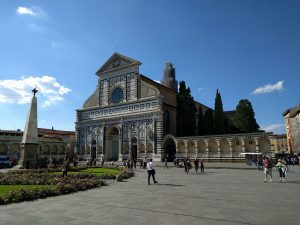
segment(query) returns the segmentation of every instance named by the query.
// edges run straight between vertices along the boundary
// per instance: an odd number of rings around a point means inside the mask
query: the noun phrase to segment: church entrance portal
[[[120,147],[120,133],[118,128],[117,127],[113,127],[110,129],[108,129],[107,142],[107,144],[105,153],[105,160],[112,161],[118,161],[119,157]]]
[[[119,156],[119,141],[118,139],[116,140],[112,140],[112,145],[111,160],[113,161],[117,161]]]
[[[165,154],[165,159],[166,157],[169,162],[171,161],[174,161],[175,156],[176,152],[176,146],[174,140],[170,138],[171,139],[166,140],[163,145],[163,147]]]

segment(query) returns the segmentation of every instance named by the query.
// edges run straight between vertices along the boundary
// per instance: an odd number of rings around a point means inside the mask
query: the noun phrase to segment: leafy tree
[[[239,103],[236,108],[236,113],[233,119],[233,123],[234,127],[235,127],[242,132],[254,132],[258,131],[259,127],[259,126],[256,121],[255,116],[255,114],[250,101],[246,99],[243,99],[239,101]]]
[[[198,131],[198,135],[204,135],[204,120],[203,113],[201,105],[200,104],[198,111],[198,127],[197,125]]]
[[[181,81],[180,83],[179,92],[177,95],[177,136],[190,136],[195,135],[196,121],[196,109],[195,104],[193,98],[191,94],[190,88],[186,88],[185,82]]]
[[[205,135],[209,135],[214,133],[213,120],[213,110],[209,108],[205,113],[204,118],[204,133]]]
[[[220,93],[217,88],[217,90],[215,100],[214,120],[215,122],[215,133],[218,134],[224,134],[225,132],[225,120],[222,101]]]

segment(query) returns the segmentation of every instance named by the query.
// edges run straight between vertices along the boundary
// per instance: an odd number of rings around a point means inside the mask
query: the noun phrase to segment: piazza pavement
[[[273,170],[273,183],[263,183],[263,172],[251,167],[241,164],[208,164],[204,174],[191,170],[190,174],[184,174],[184,168],[175,168],[163,169],[161,165],[156,168],[158,184],[147,185],[147,172],[142,169],[135,169],[135,177],[123,182],[110,182],[108,186],[67,195],[47,198],[34,201],[0,206],[0,225],[51,225],[124,225],[128,224],[135,225],[181,225],[185,224],[194,225],[234,225],[238,224],[253,225],[300,225],[300,199],[300,166],[291,166],[287,175],[286,182],[280,183],[277,171]]]

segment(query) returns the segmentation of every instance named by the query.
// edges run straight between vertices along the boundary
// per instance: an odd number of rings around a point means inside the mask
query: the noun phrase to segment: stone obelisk
[[[18,164],[23,167],[27,169],[36,167],[37,163],[37,159],[38,139],[37,116],[37,99],[35,95],[38,92],[35,87],[32,91],[33,93],[33,97],[32,97],[29,110],[28,115],[25,126],[22,140],[21,145],[21,157]]]

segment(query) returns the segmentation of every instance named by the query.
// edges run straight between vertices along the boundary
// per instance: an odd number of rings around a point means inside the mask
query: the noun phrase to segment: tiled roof
[[[300,113],[300,105],[296,105],[298,106],[295,106],[287,110],[283,113],[283,117],[284,116],[289,113],[290,114],[289,116],[290,118],[294,117],[298,114]]]
[[[69,135],[75,135],[75,132],[73,131],[56,130],[55,130],[43,128],[38,128],[38,135],[62,135],[60,136]],[[15,134],[19,133],[23,134],[23,131],[19,130],[15,131],[16,130],[0,130],[0,133],[11,134]]]

